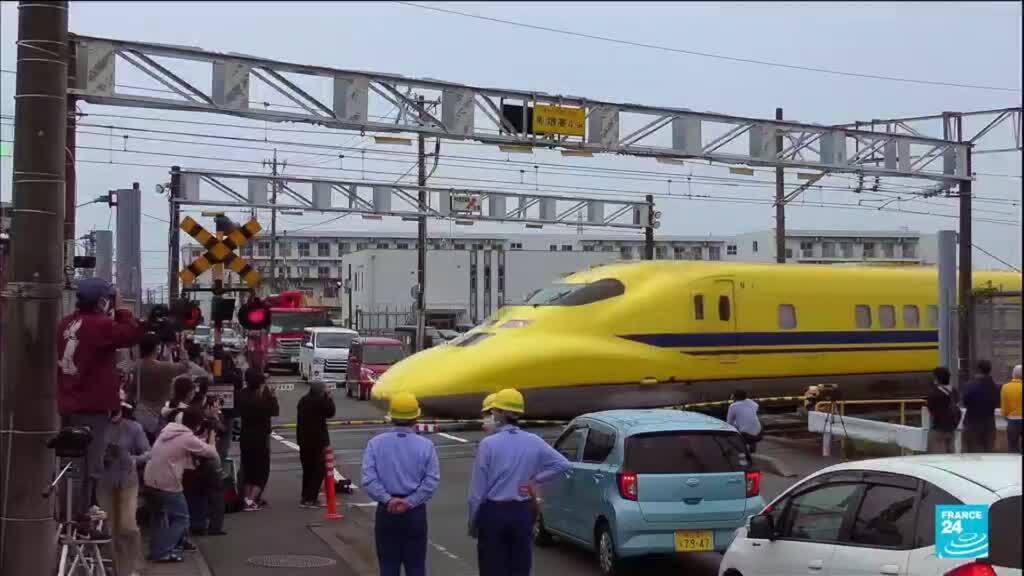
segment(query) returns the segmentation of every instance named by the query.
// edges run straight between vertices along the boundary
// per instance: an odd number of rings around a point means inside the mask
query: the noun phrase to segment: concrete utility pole
[[[956,297],[957,291],[956,280],[957,274],[956,270],[957,264],[956,232],[951,230],[941,230],[937,233],[938,253],[938,309],[939,365],[949,368],[954,372],[954,382],[959,379],[952,367],[956,365],[956,358],[952,326],[953,322],[953,314],[956,309]]]
[[[421,188],[418,193],[418,208],[421,214],[418,218],[417,263],[417,276],[418,290],[416,295],[417,323],[415,350],[419,351],[424,349],[426,320],[425,299],[426,289],[426,266],[427,222],[426,215],[428,200],[427,191]],[[418,134],[418,186],[426,186],[427,178],[426,167],[425,138],[423,134]],[[420,96],[419,101],[422,108],[424,98]]]
[[[15,108],[15,133],[10,268],[4,297],[3,364],[0,373],[0,490],[0,574],[53,574],[57,555],[52,502],[39,496],[53,478],[55,458],[45,444],[59,429],[56,407],[56,329],[60,316],[63,281],[63,232],[65,197],[65,148],[67,131],[68,3],[64,1],[23,0],[19,5]]]
[[[73,96],[66,96],[67,122],[66,131],[65,178],[66,182],[65,193],[64,236],[65,243],[75,239],[76,205],[76,174],[75,170],[77,109],[76,104],[77,99]],[[76,74],[75,57],[77,49],[75,42],[68,42],[68,57],[67,78],[68,86],[76,86]],[[65,266],[70,266],[73,262],[66,262]],[[73,247],[71,252],[73,260]]]
[[[783,168],[780,166],[775,168],[776,192],[775,204],[776,216],[776,230],[775,234],[776,240],[776,263],[786,263],[786,239],[785,206],[784,172]],[[781,131],[778,129],[775,140],[775,149],[776,153],[783,151],[783,137]],[[783,108],[776,108],[775,116],[778,121],[783,119]]]
[[[273,153],[273,157],[270,162],[264,161],[265,166],[269,164],[271,168],[271,174],[275,177],[272,181],[271,204],[271,232],[270,243],[271,257],[270,261],[271,287],[274,292],[280,292],[279,287],[279,283],[276,265],[277,257],[277,210],[276,206],[277,202],[278,192],[280,186],[276,177],[278,174],[278,166],[277,151],[275,147]]]

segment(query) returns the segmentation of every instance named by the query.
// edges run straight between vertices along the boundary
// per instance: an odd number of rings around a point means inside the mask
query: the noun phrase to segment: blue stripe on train
[[[622,335],[621,338],[653,346],[669,348],[745,346],[777,346],[859,344],[891,344],[934,343],[938,341],[938,334],[936,330],[905,331],[848,331],[796,332],[749,332],[727,333],[674,333]]]

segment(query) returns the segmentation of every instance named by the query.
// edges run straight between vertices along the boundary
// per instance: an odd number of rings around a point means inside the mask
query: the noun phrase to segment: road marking
[[[378,505],[377,502],[358,502],[356,503],[348,503],[347,505],[351,507],[375,507]]]
[[[438,432],[437,435],[451,440],[454,440],[461,443],[466,443],[470,441],[467,439],[456,436],[442,432]]]
[[[290,449],[294,451],[300,451],[299,445],[286,439],[276,432],[272,432],[271,437]],[[335,482],[339,482],[347,480],[335,467],[333,470],[333,474]],[[353,482],[350,485],[353,492],[359,488]]]
[[[463,562],[461,558],[449,551],[444,547],[436,543],[431,540],[428,540],[429,544],[441,553],[451,559],[459,562]]]

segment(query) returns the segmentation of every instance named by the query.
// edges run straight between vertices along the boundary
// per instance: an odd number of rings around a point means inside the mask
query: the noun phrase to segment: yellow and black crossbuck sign
[[[242,226],[234,229],[221,240],[207,231],[191,217],[187,217],[180,223],[180,228],[195,239],[207,249],[205,253],[179,272],[179,276],[184,284],[191,284],[202,274],[211,268],[214,264],[221,263],[225,264],[251,287],[257,286],[261,279],[260,274],[241,257],[236,255],[233,251],[241,247],[262,229],[259,223],[254,219]]]

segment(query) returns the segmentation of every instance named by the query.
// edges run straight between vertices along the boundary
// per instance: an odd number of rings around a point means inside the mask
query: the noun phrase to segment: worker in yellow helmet
[[[398,576],[404,567],[406,576],[424,576],[427,546],[427,517],[425,504],[434,495],[440,480],[439,464],[436,449],[431,441],[416,434],[415,424],[421,413],[417,398],[409,392],[400,392],[391,396],[388,413],[394,428],[371,439],[364,453],[362,468],[362,486],[366,493],[377,502],[375,534],[379,571],[382,576]]]
[[[497,394],[493,393],[488,395],[483,400],[481,413],[483,430],[488,434],[492,433],[496,429],[494,417],[492,412],[494,401]]]
[[[478,560],[480,576],[521,576],[530,574],[532,547],[531,535],[534,517],[533,501],[534,486],[550,480],[570,467],[568,460],[536,435],[522,430],[516,424],[525,411],[524,396],[517,390],[509,388],[496,392],[492,407],[496,428],[495,432],[481,440],[473,467],[469,499],[469,533],[478,539]]]

